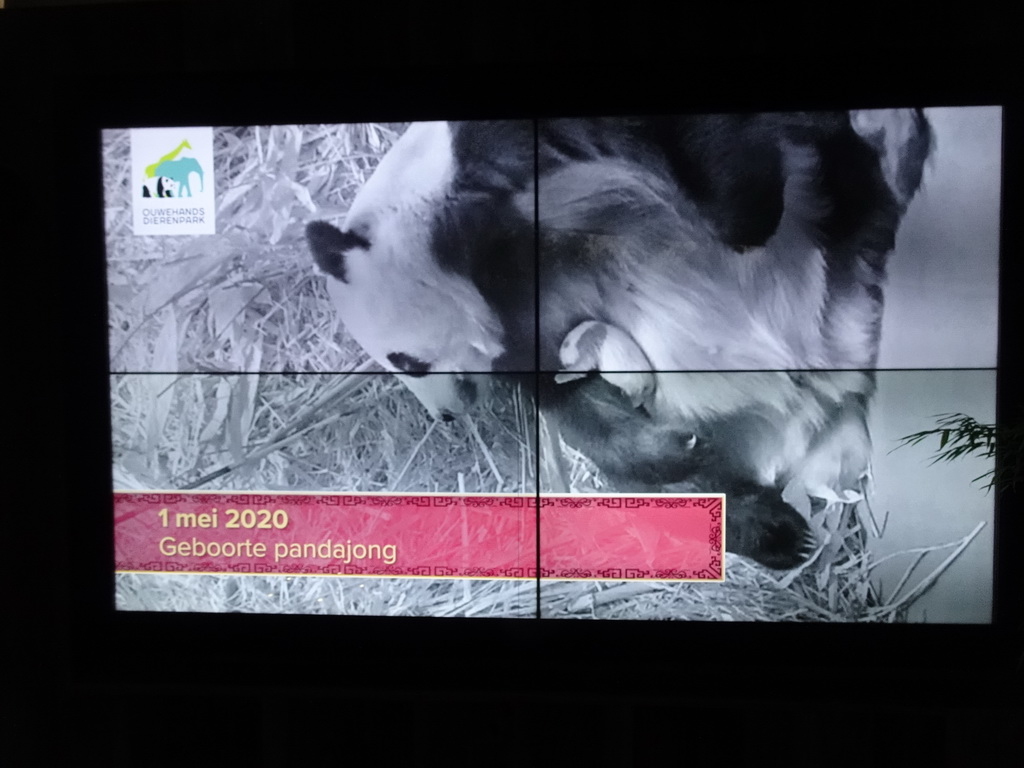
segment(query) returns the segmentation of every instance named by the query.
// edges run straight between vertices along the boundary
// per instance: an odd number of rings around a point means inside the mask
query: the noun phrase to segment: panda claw
[[[812,532],[808,531],[804,539],[804,544],[809,555],[812,552],[817,549],[818,545],[817,539]]]

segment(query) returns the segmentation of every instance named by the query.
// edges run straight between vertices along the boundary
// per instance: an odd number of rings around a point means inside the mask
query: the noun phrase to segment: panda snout
[[[479,387],[476,381],[464,375],[458,374],[454,379],[454,392],[455,400],[450,407],[442,407],[437,410],[436,417],[446,423],[454,421],[458,415],[464,413],[477,403],[479,395]]]
[[[482,399],[488,384],[486,379],[480,380],[477,374],[448,373],[419,376],[411,376],[405,372],[394,374],[428,412],[433,419],[449,422],[468,412]]]

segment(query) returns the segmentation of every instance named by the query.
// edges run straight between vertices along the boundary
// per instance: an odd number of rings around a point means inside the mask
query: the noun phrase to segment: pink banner
[[[517,495],[432,494],[339,494],[115,492],[115,567],[118,572],[307,574],[312,575],[447,578],[533,579],[537,578],[537,497]],[[722,579],[722,497],[630,496],[542,496],[541,501],[541,574],[542,578],[708,580]]]
[[[530,578],[536,574],[535,501],[533,496],[446,495],[166,493],[115,493],[115,557],[117,570],[208,573],[259,573],[423,577]]]
[[[673,580],[718,581],[724,579],[723,552],[724,531],[723,526],[724,496],[603,496],[591,495],[557,496],[544,495],[540,499],[541,521],[541,576],[552,579],[620,580]]]

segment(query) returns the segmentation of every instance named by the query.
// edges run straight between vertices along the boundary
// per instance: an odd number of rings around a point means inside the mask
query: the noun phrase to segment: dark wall
[[[825,105],[831,87],[878,101],[914,82],[923,101],[1007,92],[1016,45],[1008,15],[999,4],[973,3],[964,13],[896,12],[892,7],[820,3],[703,8],[688,4],[660,13],[623,2],[604,12],[465,2],[456,13],[430,3],[240,2],[139,2],[108,5],[9,1],[0,15],[0,89],[5,138],[0,151],[7,195],[0,248],[7,292],[9,408],[7,437],[17,462],[9,477],[23,495],[11,500],[5,536],[15,610],[7,630],[19,643],[6,659],[18,705],[7,725],[27,750],[69,749],[108,765],[205,758],[287,765],[318,757],[377,759],[380,764],[429,764],[440,754],[450,764],[501,765],[561,764],[666,765],[709,751],[754,760],[775,755],[796,764],[888,762],[888,758],[997,764],[1019,744],[1014,721],[1021,671],[1012,665],[975,672],[906,674],[892,658],[874,679],[845,674],[842,658],[829,668],[783,670],[766,657],[757,696],[731,697],[728,686],[664,691],[655,680],[602,679],[600,670],[576,668],[572,658],[552,662],[551,685],[523,683],[516,692],[489,690],[483,673],[478,685],[383,690],[347,684],[346,669],[359,661],[327,658],[317,679],[269,679],[255,668],[248,683],[214,678],[134,681],[84,674],[76,655],[70,584],[76,541],[56,517],[35,515],[36,508],[75,515],[76,491],[66,482],[83,438],[66,427],[76,407],[75,317],[66,296],[90,287],[65,278],[76,257],[76,233],[62,226],[62,208],[89,179],[67,178],[62,161],[62,123],[72,105],[88,104],[90,94],[133,93],[133,87],[199,73],[213,86],[204,93],[207,108],[238,79],[268,77],[262,99],[275,100],[293,78],[329,75],[334,85],[324,100],[372,101],[378,77],[476,88],[480,105],[534,90],[548,110],[583,108],[603,92],[637,104],[666,83],[707,103],[783,104],[815,98]]]

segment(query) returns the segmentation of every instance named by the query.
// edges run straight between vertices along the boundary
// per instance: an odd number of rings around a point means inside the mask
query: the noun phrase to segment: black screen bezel
[[[124,99],[124,93],[145,93],[145,78],[95,77],[68,90],[66,109],[72,177],[81,180],[75,206],[66,206],[70,228],[82,233],[74,260],[60,276],[65,314],[62,368],[76,378],[75,396],[67,398],[64,434],[68,492],[76,501],[62,510],[69,540],[73,668],[86,678],[146,682],[164,678],[170,688],[195,682],[234,684],[278,682],[317,687],[386,688],[445,687],[668,690],[697,680],[757,687],[769,677],[840,663],[853,669],[889,669],[910,675],[987,670],[1016,654],[1021,602],[1013,588],[1021,571],[1014,559],[1020,526],[1012,512],[1018,499],[1006,491],[997,496],[993,623],[988,626],[914,625],[781,625],[342,617],[130,613],[114,611],[106,296],[99,137],[102,128],[172,125],[220,125],[437,119],[506,119],[551,116],[1000,104],[1004,109],[1004,167],[1001,234],[998,412],[1003,421],[1021,413],[1013,393],[1021,392],[1016,345],[1020,323],[1011,289],[1020,284],[1021,264],[1005,256],[1020,249],[1018,228],[1006,211],[1017,210],[1020,115],[1003,72],[988,72],[986,63],[963,64],[952,80],[944,68],[909,65],[897,76],[883,67],[836,68],[828,93],[784,78],[790,63],[779,60],[746,72],[744,82],[722,76],[701,81],[673,98],[672,77],[637,70],[580,68],[522,78],[522,72],[491,72],[492,88],[480,90],[474,78],[452,78],[450,69],[374,73],[372,80],[354,85],[315,74],[266,73],[233,79],[230,93],[202,73],[190,73],[192,100],[173,109],[144,98]]]

